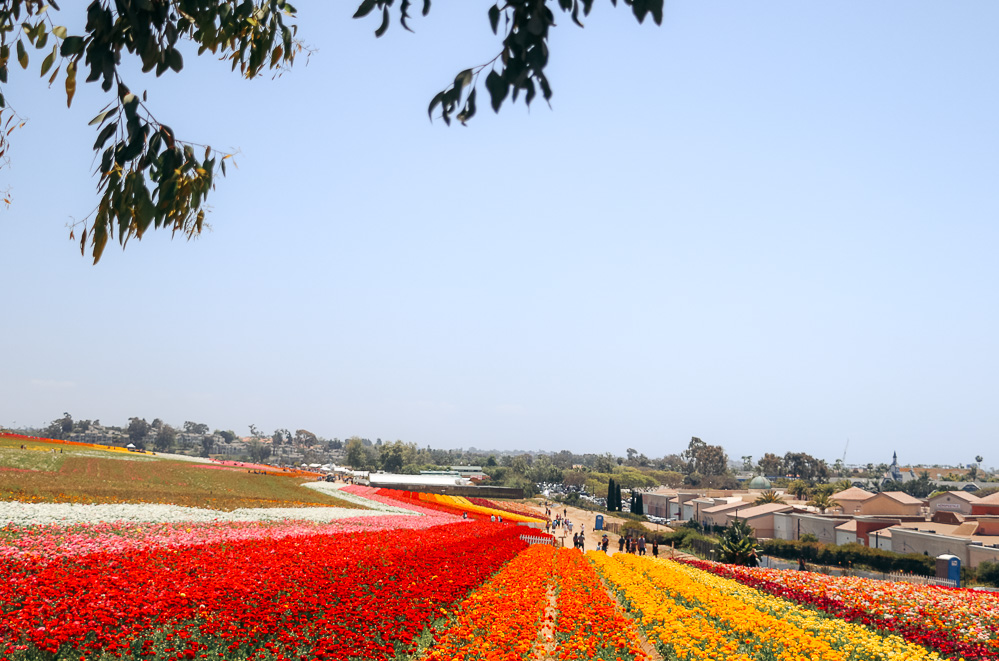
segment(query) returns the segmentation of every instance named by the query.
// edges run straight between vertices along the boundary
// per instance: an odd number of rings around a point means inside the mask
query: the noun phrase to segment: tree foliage
[[[285,0],[92,0],[87,7],[85,29],[77,35],[58,22],[59,3],[52,0],[8,0],[0,5],[0,85],[7,85],[10,68],[29,69],[35,56],[42,58],[37,69],[50,86],[61,80],[68,107],[73,103],[80,73],[88,83],[98,83],[110,100],[89,123],[97,133],[94,145],[99,200],[95,210],[76,224],[70,238],[78,237],[82,254],[89,250],[96,264],[115,235],[122,247],[151,229],[167,229],[190,239],[200,234],[205,225],[205,204],[218,176],[226,175],[226,161],[233,155],[178,137],[170,126],[156,117],[146,91],[139,93],[123,73],[133,61],[146,74],[180,73],[185,65],[181,50],[185,41],[196,45],[199,56],[209,52],[249,80],[270,71],[280,76],[306,48],[296,37],[295,8]],[[460,71],[449,85],[430,100],[429,111],[450,124],[453,117],[464,124],[475,115],[477,91],[482,74],[492,107],[497,113],[508,96],[515,102],[521,95],[528,106],[539,92],[547,102],[553,93],[545,71],[549,61],[549,31],[555,24],[555,10],[567,13],[576,24],[591,11],[593,0],[505,0],[490,7],[486,14],[494,34],[502,37],[498,54],[488,62]],[[353,17],[381,14],[375,35],[380,38],[389,28],[392,8],[397,10],[401,25],[408,30],[412,0],[362,0]],[[0,89],[0,168],[5,162],[9,134],[24,123]],[[641,24],[648,16],[661,25],[664,0],[623,0]],[[423,16],[430,12],[430,0],[423,0]]]
[[[432,119],[437,109],[445,123],[449,124],[453,118],[464,124],[477,113],[477,90],[480,77],[485,74],[484,85],[489,95],[491,108],[497,113],[508,96],[514,103],[522,93],[526,105],[530,105],[539,92],[547,103],[552,98],[552,89],[545,71],[549,61],[549,31],[555,24],[555,9],[568,13],[574,23],[582,28],[581,16],[588,16],[594,0],[501,0],[488,9],[488,18],[494,35],[504,34],[499,52],[488,62],[459,71],[451,83],[431,99],[428,112]],[[381,37],[389,28],[394,0],[363,0],[354,17],[361,18],[373,13],[382,14],[375,36]],[[657,24],[662,24],[664,0],[621,0],[630,8],[640,24],[650,15]],[[398,5],[400,23],[404,29],[410,30],[408,23],[412,0],[402,0]],[[431,5],[430,0],[423,0],[423,16],[428,15]],[[614,6],[618,0],[611,0]]]
[[[756,543],[751,526],[743,520],[737,518],[723,531],[718,547],[721,562],[754,567],[758,564],[756,549]]]
[[[59,4],[40,0],[7,0],[0,8],[0,84],[7,84],[13,54],[21,69],[29,69],[33,53],[42,58],[38,69],[51,85],[62,79],[68,107],[76,94],[78,72],[85,75],[85,82],[98,84],[111,99],[90,122],[97,132],[95,143],[99,198],[97,208],[79,224],[81,253],[89,248],[96,264],[110,239],[116,237],[123,247],[130,238],[140,239],[151,228],[165,228],[190,238],[203,231],[205,215],[204,205],[217,175],[224,175],[229,155],[179,138],[168,125],[154,116],[147,94],[134,91],[123,75],[127,63],[137,61],[143,73],[179,73],[185,65],[180,50],[183,41],[196,43],[199,55],[209,51],[248,79],[257,77],[267,70],[280,70],[291,65],[303,47],[295,38],[296,26],[285,21],[294,17],[295,8],[283,0],[93,0],[88,6],[83,34],[70,34],[66,26],[57,24]],[[0,89],[0,114],[17,115]],[[0,140],[0,158],[6,151],[7,132]]]
[[[754,501],[753,505],[759,505],[777,503],[785,503],[784,498],[777,492],[771,489],[762,492]]]
[[[839,502],[832,498],[828,493],[818,492],[805,504],[819,509],[822,514],[828,509],[832,509],[840,506]]]
[[[698,437],[692,437],[687,449],[681,455],[686,464],[688,474],[698,473],[702,476],[718,476],[725,475],[728,471],[728,457],[721,446],[707,444]]]
[[[154,447],[157,452],[164,452],[168,451],[175,445],[177,433],[173,427],[167,424],[161,424],[157,430],[154,439]]]

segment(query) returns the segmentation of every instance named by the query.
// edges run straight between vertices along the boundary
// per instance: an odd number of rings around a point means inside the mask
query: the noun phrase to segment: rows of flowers
[[[415,642],[426,627],[526,546],[517,527],[473,523],[435,527],[420,531],[394,531],[245,540],[175,549],[152,549],[142,554],[96,553],[73,558],[0,560],[0,658],[78,661],[96,658],[201,659],[387,659],[415,651]]]
[[[969,590],[880,581],[856,577],[832,577],[809,572],[791,572],[768,569],[750,568],[699,561],[690,561],[691,565],[740,582],[771,594],[815,607],[850,621],[855,621],[886,631],[899,634],[908,640],[968,660],[999,659],[999,594]]]
[[[535,509],[525,505],[515,503],[503,502],[499,502],[490,499],[474,497],[467,497],[468,501],[474,504],[494,509],[508,512],[535,519],[541,518],[543,514]]]
[[[555,633],[557,645],[552,657],[561,661],[572,661],[588,659],[597,659],[611,661],[644,661],[647,657],[639,645],[639,634],[633,621],[619,612],[593,567],[581,553],[567,549],[560,549],[557,567],[560,587],[557,603],[558,617]]]
[[[463,660],[518,661],[529,658],[539,642],[539,635],[547,608],[555,568],[556,550],[549,545],[536,545],[522,552],[492,579],[475,591],[457,607],[456,613],[425,657],[425,661],[459,661]]]
[[[424,656],[424,661],[462,661],[466,660],[519,661],[535,658],[549,658],[567,661],[598,659],[613,661],[643,661],[647,658],[638,645],[639,636],[634,624],[615,609],[614,603],[592,567],[578,551],[537,544],[522,552],[500,572],[461,603]]]
[[[753,659],[808,659],[828,661],[889,661],[894,659],[921,660],[939,659],[939,655],[894,635],[879,633],[862,625],[827,616],[728,579],[668,560],[654,560],[621,554],[610,558],[592,552],[591,557],[606,578],[621,591],[665,651],[681,660],[725,658],[746,661]]]
[[[416,502],[422,505],[479,518],[490,517],[502,517],[505,521],[516,522],[544,523],[540,517],[520,514],[507,510],[477,504],[464,497],[390,489],[373,489],[377,495],[398,500],[402,502]],[[348,486],[347,490],[356,493],[367,494],[359,490],[354,486]]]
[[[340,498],[365,509],[323,508],[284,508],[236,510],[232,512],[147,504],[129,504],[98,506],[66,504],[38,505],[0,501],[0,558],[21,558],[31,556],[46,558],[77,556],[98,552],[129,553],[155,548],[178,548],[212,543],[397,529],[417,530],[464,521],[456,515],[437,511],[399,507],[389,499],[367,498],[339,491],[326,483],[309,483],[318,490],[332,492]]]

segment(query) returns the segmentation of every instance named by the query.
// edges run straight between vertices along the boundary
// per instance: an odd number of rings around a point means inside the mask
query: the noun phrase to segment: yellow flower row
[[[434,494],[424,494],[420,493],[419,498],[424,501],[443,505],[460,510],[490,516],[502,517],[504,521],[515,522],[543,523],[542,519],[535,518],[474,504],[463,497]]]
[[[602,553],[590,551],[587,555],[608,582],[623,595],[632,608],[637,611],[650,639],[665,649],[668,655],[681,661],[714,661],[719,658],[728,661],[750,661],[753,657],[747,654],[740,643],[734,641],[712,621],[704,615],[673,600],[664,598],[641,573],[620,561],[624,554],[620,554],[610,557]]]
[[[906,641],[898,635],[877,632],[863,625],[820,615],[814,611],[732,580],[680,563],[668,562],[670,569],[703,587],[698,591],[702,595],[707,587],[711,592],[718,592],[746,603],[760,611],[787,622],[815,636],[828,640],[837,651],[846,654],[846,658],[881,660],[906,659],[939,659],[937,652],[930,652],[923,647]]]
[[[621,554],[610,558],[592,553],[591,558],[606,576],[640,611],[653,636],[682,660],[723,658],[738,659],[774,659],[778,661],[797,661],[804,659],[827,661],[927,661],[939,658],[937,654],[893,636],[883,636],[860,625],[830,618],[731,581],[676,563]]]

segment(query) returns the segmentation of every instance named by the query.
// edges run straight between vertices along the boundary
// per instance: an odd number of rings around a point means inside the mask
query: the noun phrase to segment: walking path
[[[563,540],[564,545],[571,548],[573,534],[579,530],[580,523],[585,526],[585,550],[597,550],[604,533],[609,537],[608,555],[612,555],[618,552],[618,541],[620,536],[611,532],[595,530],[596,520],[596,515],[603,515],[605,523],[618,523],[623,524],[628,520],[606,513],[596,512],[576,508],[552,501],[552,519],[557,514],[561,515],[565,511],[569,519],[573,524],[573,533],[562,527],[552,531],[558,539]],[[673,550],[668,546],[660,546],[659,557],[670,557],[683,558],[693,558],[696,557],[679,550]],[[664,526],[659,526],[655,524],[645,524],[647,528],[654,530],[669,530]],[[648,543],[646,551],[647,556],[651,557],[651,543]],[[537,506],[544,512],[543,499],[542,498]]]

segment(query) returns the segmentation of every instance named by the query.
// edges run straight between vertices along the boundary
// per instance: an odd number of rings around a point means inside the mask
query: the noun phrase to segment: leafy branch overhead
[[[294,18],[295,8],[283,0],[255,2],[244,0],[94,0],[87,8],[84,34],[74,35],[54,21],[59,4],[40,0],[6,0],[0,9],[0,83],[7,84],[12,53],[21,69],[28,70],[33,52],[44,53],[39,69],[50,85],[63,78],[67,105],[71,105],[77,88],[78,71],[112,95],[112,100],[90,123],[98,132],[94,146],[97,157],[99,204],[81,223],[80,246],[83,253],[90,246],[95,264],[115,232],[121,245],[151,228],[167,228],[191,238],[204,227],[204,205],[218,172],[224,175],[228,154],[178,139],[170,127],[156,119],[147,104],[146,94],[135,94],[121,77],[122,54],[138,57],[144,73],[180,72],[184,65],[179,46],[184,39],[197,44],[199,55],[209,51],[248,78],[260,76],[266,68],[280,72],[291,64],[303,47],[295,38],[296,26],[287,24],[285,19]],[[0,88],[0,112],[14,114]],[[7,148],[0,143],[0,154]]]
[[[508,0],[498,2],[487,11],[493,33],[498,35],[502,24],[504,35],[501,50],[493,59],[483,64],[460,71],[451,84],[432,98],[428,111],[432,119],[436,110],[440,107],[441,117],[448,125],[453,117],[464,124],[476,113],[476,90],[480,73],[487,71],[485,83],[493,110],[497,113],[508,95],[514,103],[522,92],[526,105],[530,104],[539,91],[547,102],[553,94],[545,70],[549,60],[548,36],[550,27],[555,26],[555,15],[550,6],[557,3],[550,0]],[[664,0],[622,0],[641,24],[650,14],[657,25],[662,25]],[[381,22],[374,34],[379,37],[387,31],[390,21],[390,10],[396,0],[364,0],[355,14],[356,19],[380,9]],[[580,15],[589,16],[594,0],[557,0],[558,8],[569,15],[574,23],[581,27]],[[411,0],[402,0],[399,4],[400,22],[407,31]],[[430,0],[424,0],[422,13],[425,17],[430,11]],[[610,0],[614,6],[618,0]]]
[[[166,228],[192,239],[204,228],[206,200],[218,174],[225,175],[228,155],[207,145],[184,141],[153,114],[146,92],[138,93],[122,77],[122,56],[138,59],[143,73],[179,73],[185,65],[180,46],[184,40],[197,45],[199,56],[209,52],[250,80],[269,70],[280,76],[306,48],[296,39],[295,8],[284,0],[94,0],[87,6],[84,33],[72,34],[55,20],[61,7],[55,0],[0,0],[0,169],[6,161],[9,135],[24,123],[5,97],[9,71],[18,69],[28,70],[34,57],[42,57],[37,70],[50,86],[62,80],[69,107],[77,90],[78,72],[110,96],[110,101],[90,122],[97,132],[95,146],[99,200],[94,210],[77,224],[81,253],[90,248],[95,264],[114,235],[124,247],[130,238],[140,239],[148,229]],[[544,70],[549,61],[548,34],[554,23],[554,3],[581,27],[580,17],[590,13],[594,0],[511,0],[493,5],[487,12],[494,35],[504,34],[500,51],[491,61],[459,72],[452,83],[430,100],[431,119],[436,109],[448,125],[453,117],[464,124],[475,114],[478,80],[483,71],[491,105],[497,113],[505,98],[522,95],[528,105],[540,92],[547,102],[553,94]],[[403,27],[409,31],[411,0],[363,0],[354,15],[358,19],[378,11],[382,19],[374,34],[380,37],[387,31],[394,6]],[[658,25],[662,21],[663,0],[620,0],[631,8],[640,23],[650,14]],[[430,11],[430,0],[423,0],[422,15]]]

